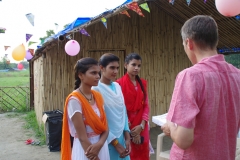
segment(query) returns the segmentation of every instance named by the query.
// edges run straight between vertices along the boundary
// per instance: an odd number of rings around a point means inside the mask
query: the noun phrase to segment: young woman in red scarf
[[[131,160],[149,160],[149,134],[148,127],[149,113],[149,109],[147,91],[147,80],[141,79],[138,75],[140,71],[142,61],[140,56],[135,53],[131,53],[126,57],[125,62],[125,68],[127,72],[123,77],[117,80],[121,87],[124,96],[125,104],[127,109],[127,113],[129,120],[129,127],[131,131],[132,140],[131,145],[132,150],[130,154]]]

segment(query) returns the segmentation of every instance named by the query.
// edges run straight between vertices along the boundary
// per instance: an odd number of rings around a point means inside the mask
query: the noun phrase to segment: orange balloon
[[[12,51],[12,56],[14,60],[19,61],[23,60],[25,58],[26,54],[25,46],[22,44],[18,46]]]

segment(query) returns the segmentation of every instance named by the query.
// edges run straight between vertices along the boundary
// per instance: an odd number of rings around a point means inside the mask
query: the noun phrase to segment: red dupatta
[[[129,115],[129,112],[137,112],[137,114],[134,118],[130,118],[132,117],[128,115],[131,126],[130,128],[132,128],[135,126],[140,124],[142,120],[143,111],[144,99],[144,94],[138,81],[136,81],[136,83],[138,88],[136,91],[135,87],[131,81],[129,76],[130,75],[126,74],[124,76],[116,81],[117,82],[120,84],[123,94],[127,111]],[[142,81],[144,88],[145,91],[146,89],[146,82],[147,81],[143,80]]]

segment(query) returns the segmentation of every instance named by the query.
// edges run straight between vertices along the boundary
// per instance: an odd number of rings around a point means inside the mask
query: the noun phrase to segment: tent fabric
[[[106,11],[97,16],[92,18],[90,17],[80,17],[78,18],[67,26],[64,30],[60,31],[56,34],[49,37],[44,40],[44,42],[37,45],[37,49],[39,49],[43,46],[45,45],[43,44],[54,39],[57,39],[60,35],[64,35],[76,28],[94,19],[96,19],[100,17],[101,16],[103,16],[113,13],[113,11],[117,8],[133,1],[134,0],[123,0],[123,4],[111,10]]]

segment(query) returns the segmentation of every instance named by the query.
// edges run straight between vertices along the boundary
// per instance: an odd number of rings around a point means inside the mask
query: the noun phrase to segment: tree
[[[42,43],[43,43],[45,39],[53,35],[55,35],[55,32],[52,30],[47,30],[46,32],[46,36],[39,38],[41,42]]]
[[[63,28],[65,29],[70,23],[69,24],[65,24]]]

